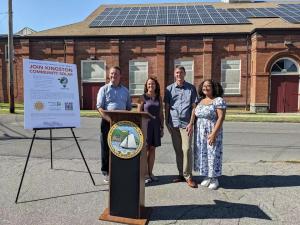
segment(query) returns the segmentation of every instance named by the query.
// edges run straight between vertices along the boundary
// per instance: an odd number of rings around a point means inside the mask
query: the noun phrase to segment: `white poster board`
[[[24,92],[24,129],[45,128],[80,127],[80,112],[79,99],[77,75],[77,69],[75,64],[70,64],[39,60],[23,59],[23,66]]]

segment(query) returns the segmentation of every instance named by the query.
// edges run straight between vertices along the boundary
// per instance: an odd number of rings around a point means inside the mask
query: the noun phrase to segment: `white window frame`
[[[224,94],[225,96],[228,95],[240,95],[241,93],[241,60],[239,59],[222,59],[221,62],[221,85],[222,85],[224,90]],[[223,69],[223,65],[225,64],[226,65],[228,61],[239,61],[239,69],[231,69],[229,70],[234,70],[239,71],[239,85],[238,92],[228,93],[226,93],[226,89],[224,88],[223,84],[227,82],[222,82],[223,78],[223,70],[225,73],[226,69]],[[231,89],[233,89],[232,87]]]
[[[273,63],[270,69],[270,74],[273,75],[295,75],[300,74],[300,70],[299,65],[296,61],[291,58],[285,57],[281,58],[280,58]],[[287,73],[281,72],[272,72],[272,69],[278,61],[280,61],[281,60],[288,60],[292,62],[296,65],[297,69],[297,72],[285,72]]]
[[[191,80],[189,80],[188,81],[187,76],[185,78],[186,81],[192,84],[194,84],[194,59],[175,59],[174,62],[174,70],[179,64],[179,66],[184,66],[185,70],[186,70],[186,74],[189,72],[184,65],[182,65],[182,62],[190,62],[192,63],[191,67],[192,65],[192,71]]]
[[[91,82],[89,83],[96,82],[105,82],[106,80],[106,61],[104,60],[95,60],[90,59],[86,60],[81,60],[81,82],[87,83]],[[104,76],[103,78],[95,79],[84,79],[83,74],[83,67],[84,63],[85,63],[87,62],[92,63],[90,62],[99,63],[103,63]]]
[[[149,74],[148,68],[149,70],[149,65],[148,61],[144,60],[130,60],[129,63],[129,88],[130,96],[138,96],[143,94],[144,92],[144,85],[141,91],[139,92],[141,93],[134,93],[133,94],[134,90],[138,90],[140,89],[133,89],[132,90],[131,85],[136,84],[141,84],[139,83],[132,83],[131,78],[131,72],[134,72],[132,71],[131,70],[131,66],[137,66],[132,64],[137,62],[141,63],[145,63],[146,65],[145,73],[146,71],[145,78],[145,82],[142,84],[143,86],[148,78]],[[143,72],[142,70],[141,72]]]

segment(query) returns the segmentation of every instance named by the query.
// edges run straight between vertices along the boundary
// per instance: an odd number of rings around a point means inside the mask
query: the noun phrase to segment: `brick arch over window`
[[[267,74],[271,74],[271,69],[275,62],[282,58],[289,58],[293,60],[299,65],[300,65],[300,57],[296,55],[287,53],[288,52],[281,52],[279,53],[273,54],[267,61],[266,66],[265,64],[264,72]]]

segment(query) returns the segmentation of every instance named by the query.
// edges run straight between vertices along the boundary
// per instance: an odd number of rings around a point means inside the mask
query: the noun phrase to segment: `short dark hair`
[[[113,66],[109,68],[111,69],[109,70],[114,69],[115,69],[119,71],[121,75],[122,73],[121,68],[118,66]]]
[[[184,71],[184,73],[186,73],[185,68],[185,67],[180,65],[176,65],[175,67],[175,71],[177,69]]]
[[[200,98],[204,98],[207,96],[202,92],[203,84],[207,81],[211,83],[212,87],[212,93],[213,97],[223,97],[224,92],[223,88],[220,83],[211,79],[207,79],[203,81],[202,81],[198,88],[198,93]]]
[[[147,93],[148,92],[147,83],[149,80],[153,80],[155,83],[156,87],[155,91],[156,99],[159,99],[160,95],[160,86],[158,80],[154,77],[149,77],[146,81],[144,87],[144,93]]]

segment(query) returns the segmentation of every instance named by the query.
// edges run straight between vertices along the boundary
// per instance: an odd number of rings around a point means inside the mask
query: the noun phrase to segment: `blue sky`
[[[175,0],[152,0],[148,1],[142,0],[134,0],[130,1],[122,0],[115,1],[111,0],[13,0],[13,21],[14,33],[25,27],[29,27],[35,30],[39,31],[60,26],[82,21],[86,17],[95,10],[98,6],[108,4],[125,4],[132,3],[130,4],[143,3],[150,3],[189,2],[219,2],[220,0]],[[0,34],[8,33],[8,17],[7,13],[8,11],[7,0],[0,0]]]

